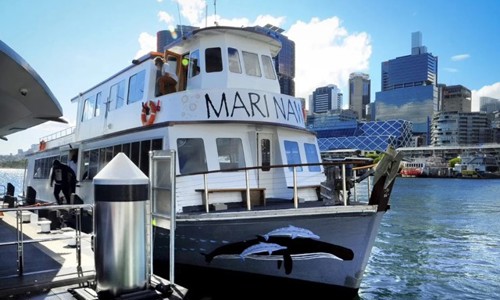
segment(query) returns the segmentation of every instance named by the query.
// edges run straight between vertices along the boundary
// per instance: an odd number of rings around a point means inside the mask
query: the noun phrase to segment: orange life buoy
[[[141,121],[143,126],[150,125],[154,123],[157,110],[157,105],[151,100],[146,103],[142,103]]]
[[[45,150],[46,146],[46,142],[43,140],[41,140],[39,144],[39,151],[41,151]]]

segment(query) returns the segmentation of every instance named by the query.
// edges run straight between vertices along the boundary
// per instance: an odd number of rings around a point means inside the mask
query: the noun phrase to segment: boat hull
[[[384,212],[372,212],[340,213],[336,212],[313,216],[309,215],[298,215],[273,218],[264,220],[260,218],[218,220],[185,222],[178,220],[176,231],[175,250],[175,282],[197,292],[225,294],[229,291],[221,291],[220,286],[232,286],[231,292],[260,290],[265,286],[268,293],[295,295],[306,292],[316,295],[318,289],[338,295],[352,296],[357,293]],[[154,273],[169,278],[169,231],[156,226],[154,237]],[[293,231],[305,231],[306,235],[293,236]],[[251,248],[262,246],[261,252],[250,252]],[[233,295],[233,299],[240,298],[241,294]]]

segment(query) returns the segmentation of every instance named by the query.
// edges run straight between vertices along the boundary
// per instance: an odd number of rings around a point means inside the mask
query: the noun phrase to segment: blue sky
[[[127,66],[134,57],[156,48],[156,32],[177,24],[201,26],[214,25],[214,14],[219,25],[238,26],[264,25],[270,23],[285,29],[285,35],[296,42],[296,96],[307,98],[316,87],[335,83],[344,93],[344,105],[348,100],[347,78],[351,72],[364,72],[370,75],[372,87],[372,102],[380,88],[380,69],[383,61],[411,54],[411,32],[420,31],[428,51],[438,57],[438,82],[448,85],[460,84],[473,91],[472,111],[478,110],[477,99],[481,96],[500,98],[500,1],[494,0],[423,0],[419,1],[387,0],[309,0],[274,0],[222,0],[216,1],[184,0],[178,2],[174,0],[104,0],[46,0],[0,0],[0,39],[22,56],[41,76],[62,105],[64,116],[71,124],[75,123],[76,105],[70,103],[70,99]],[[31,129],[8,136],[9,142],[1,141],[0,155],[16,153],[18,149],[26,150],[43,136],[65,128],[60,124],[49,122]]]

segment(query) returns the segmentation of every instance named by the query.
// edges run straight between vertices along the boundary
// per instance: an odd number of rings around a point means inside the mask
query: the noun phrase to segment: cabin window
[[[58,156],[49,156],[51,157],[47,157],[35,160],[33,178],[38,179],[49,179],[51,175],[50,173],[52,167],[53,161],[57,159],[62,159]]]
[[[242,73],[241,66],[240,58],[238,50],[234,48],[228,48],[228,54],[229,66],[229,70],[234,73]]]
[[[246,166],[245,161],[243,149],[242,142],[240,138],[217,138],[216,140],[218,155],[218,159],[221,170],[234,169],[239,168],[243,168]]]
[[[287,161],[287,164],[301,164],[301,159],[298,144],[297,142],[289,141],[285,140],[284,143]],[[298,171],[302,171],[302,167],[299,166],[295,168]],[[289,171],[293,171],[293,167],[289,167]]]
[[[98,92],[96,96],[96,103],[95,105],[94,116],[97,117],[100,115],[100,112],[102,104],[102,92]]]
[[[154,139],[152,140],[148,139],[137,142],[127,143],[107,146],[102,148],[85,151],[83,154],[83,173],[82,180],[92,180],[97,173],[104,168],[106,164],[114,158],[118,153],[122,152],[130,158],[132,162],[144,172],[147,176],[149,172],[149,150],[162,150],[163,139]]]
[[[223,67],[222,66],[222,58],[221,49],[222,48],[219,47],[215,48],[209,48],[205,49],[205,53],[206,71],[207,73],[218,72],[222,71]]]
[[[199,50],[194,50],[196,51],[191,52],[189,62],[189,75],[188,73],[189,78],[191,78],[197,76],[200,72],[199,52]]]
[[[199,138],[187,138],[185,139],[177,139],[177,146],[179,165],[179,169],[181,174],[187,174],[201,172],[205,172],[208,170],[204,144],[203,139]]]
[[[257,54],[244,51],[243,52],[243,59],[244,63],[245,71],[247,75],[261,77],[261,74],[262,75],[260,66],[258,56]]]
[[[123,80],[118,83],[112,86],[110,90],[109,101],[109,106],[108,110],[114,110],[119,108],[123,106],[124,105],[125,95],[125,80]]]
[[[95,114],[96,104],[96,95],[93,95],[84,100],[84,105],[82,119],[82,121],[89,120],[93,118]]]
[[[270,57],[266,55],[262,55],[261,57],[262,59],[264,74],[265,78],[275,80],[276,78],[275,72],[274,70],[273,63],[271,57]]]
[[[317,150],[315,145],[313,144],[305,143],[304,146],[307,163],[313,164],[314,163],[320,163],[319,158]],[[308,166],[308,170],[311,172],[320,172],[321,170],[320,166],[318,165],[312,165]]]
[[[131,76],[130,78],[128,94],[128,104],[143,100],[145,85],[145,70],[143,70]]]

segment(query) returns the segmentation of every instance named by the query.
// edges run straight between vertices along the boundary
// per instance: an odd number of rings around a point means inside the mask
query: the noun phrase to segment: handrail
[[[293,200],[294,208],[298,208],[299,204],[298,194],[297,171],[297,167],[314,166],[320,165],[325,166],[341,166],[342,176],[342,194],[344,201],[343,205],[348,206],[348,186],[347,188],[348,181],[353,183],[353,187],[355,196],[355,201],[357,202],[356,184],[366,178],[360,178],[356,180],[347,179],[346,165],[361,164],[360,162],[349,162],[343,161],[341,162],[306,163],[304,164],[276,165],[266,166],[266,168],[288,168],[292,167],[293,193]],[[230,172],[241,171],[245,171],[245,184],[246,202],[247,210],[251,211],[251,204],[250,193],[251,189],[249,182],[249,177],[248,172],[251,170],[257,170],[263,168],[260,166],[256,166],[254,167],[236,168],[193,173],[187,174],[177,175],[177,177],[181,177],[191,175],[203,175],[203,196],[205,200],[205,210],[208,214],[210,205],[209,196],[208,174]],[[353,168],[353,178],[356,179],[356,171],[361,170],[367,170],[376,167],[378,164],[371,164]],[[370,180],[368,177],[368,195],[370,192]]]
[[[24,244],[39,243],[60,240],[71,239],[74,237],[54,237],[28,240],[24,242],[23,227],[22,212],[25,211],[58,209],[73,209],[76,217],[75,232],[75,247],[77,259],[77,267],[81,268],[81,209],[87,208],[93,210],[94,206],[90,204],[77,204],[73,205],[42,205],[22,206],[14,208],[0,208],[0,212],[16,212],[16,225],[17,241],[5,242],[0,243],[0,246],[8,246],[17,245],[17,251],[18,255],[17,259],[18,267],[18,275],[22,277],[24,270]]]

